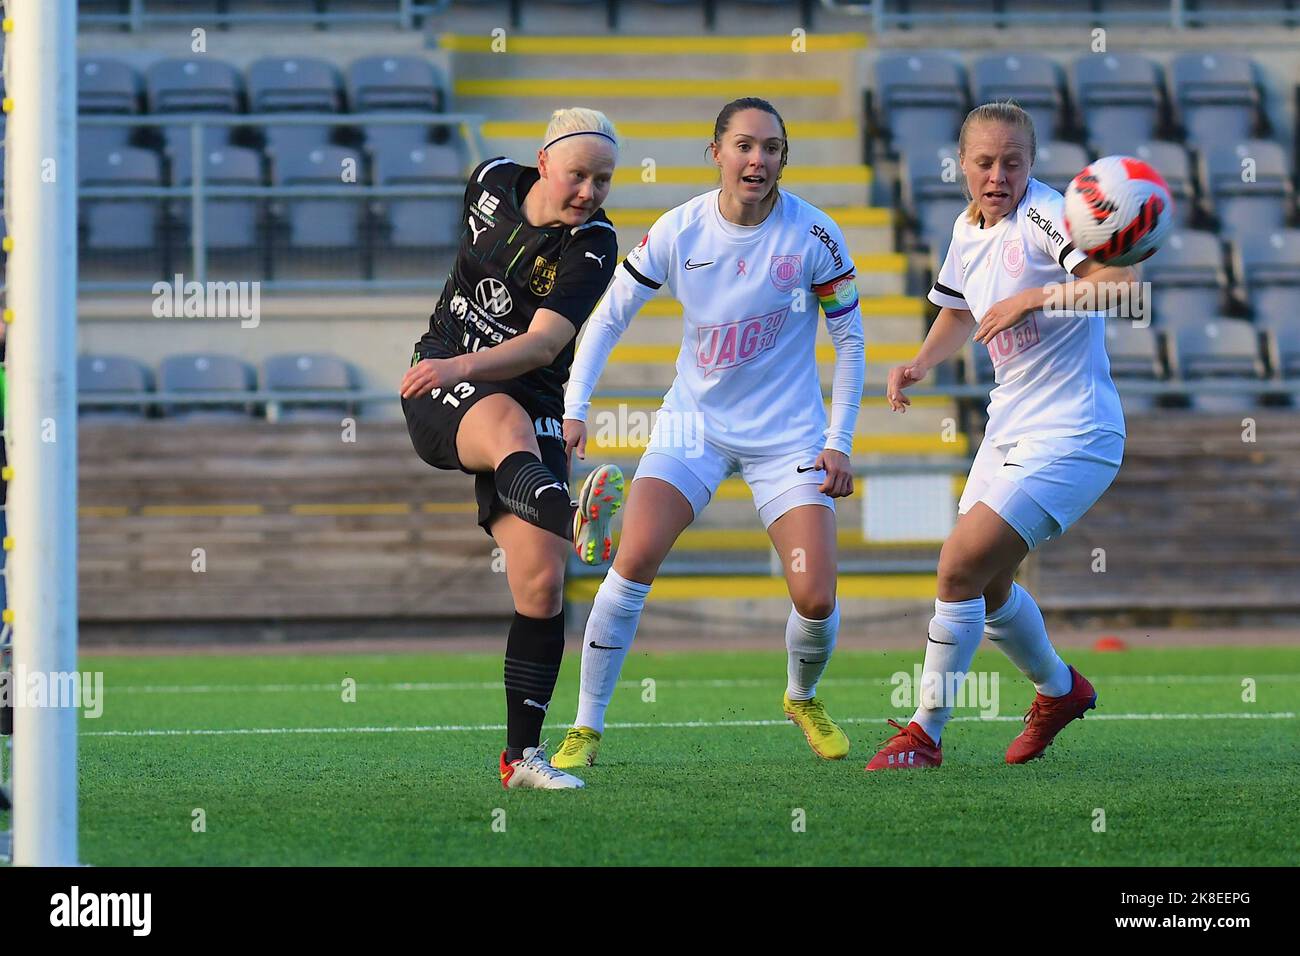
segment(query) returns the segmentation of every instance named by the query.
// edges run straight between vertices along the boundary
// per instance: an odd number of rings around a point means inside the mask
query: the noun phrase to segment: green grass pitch
[[[1300,812],[1294,769],[1300,761],[1300,670],[1293,648],[1164,650],[1067,654],[1100,690],[1099,710],[1067,728],[1041,762],[1009,768],[1001,756],[1033,694],[1030,685],[996,652],[981,652],[974,670],[1000,671],[999,719],[985,721],[966,708],[944,734],[944,767],[935,771],[865,774],[862,767],[890,731],[883,719],[911,711],[891,705],[891,674],[912,671],[917,653],[838,652],[819,692],[854,743],[847,761],[820,762],[781,712],[785,657],[779,645],[768,652],[629,655],[597,766],[581,772],[588,789],[574,792],[502,791],[495,765],[504,738],[500,656],[448,654],[83,658],[82,670],[104,671],[104,715],[80,721],[81,858],[96,865],[494,865],[498,864],[1281,865],[1293,863]],[[578,655],[568,655],[546,731],[554,749],[575,712]],[[346,678],[356,681],[355,701],[344,701]]]

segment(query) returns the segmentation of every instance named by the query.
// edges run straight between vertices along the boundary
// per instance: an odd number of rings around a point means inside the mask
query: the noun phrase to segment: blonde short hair
[[[614,126],[605,114],[596,110],[580,107],[565,108],[553,111],[545,133],[543,149],[547,148],[558,138],[578,133],[595,133],[608,138],[618,150],[618,137]]]

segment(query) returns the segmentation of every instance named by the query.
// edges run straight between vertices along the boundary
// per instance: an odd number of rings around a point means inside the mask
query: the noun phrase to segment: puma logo
[[[542,492],[550,488],[556,488],[561,490],[565,490],[565,486],[561,483],[556,483],[550,484],[536,489],[535,494],[535,499],[541,497]]]
[[[588,250],[585,254],[585,258],[586,257],[596,260],[603,269],[603,262],[604,258],[606,258],[608,254],[604,256],[598,256]]]
[[[549,707],[549,701],[545,704],[539,703],[530,698],[526,698],[523,703],[526,705],[539,709],[546,713]]]
[[[476,228],[476,223],[474,218],[471,215],[467,220],[469,226],[473,234],[472,246],[483,232],[488,228],[485,225],[482,229]]]

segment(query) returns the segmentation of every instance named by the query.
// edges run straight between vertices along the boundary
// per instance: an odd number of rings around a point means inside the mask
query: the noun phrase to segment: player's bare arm
[[[538,309],[527,332],[490,348],[445,359],[425,359],[408,369],[403,378],[400,391],[403,398],[409,398],[428,390],[467,380],[500,381],[512,379],[529,371],[551,365],[576,334],[576,328],[567,318],[551,310]]]
[[[896,366],[889,373],[886,396],[892,410],[903,413],[911,403],[904,393],[904,389],[922,380],[932,368],[954,355],[965,343],[975,325],[974,315],[968,310],[944,307],[940,311],[916,357],[911,362]]]
[[[1108,266],[1087,257],[1073,269],[1074,280],[1064,286],[1043,286],[1033,287],[994,304],[981,320],[974,337],[975,342],[986,344],[999,333],[1018,324],[1028,312],[1043,308],[1049,300],[1056,300],[1064,310],[1073,308],[1074,296],[1081,290],[1088,289],[1090,309],[1104,309],[1108,303],[1107,289],[1121,284],[1125,285],[1137,281],[1137,274],[1133,266],[1113,265]]]

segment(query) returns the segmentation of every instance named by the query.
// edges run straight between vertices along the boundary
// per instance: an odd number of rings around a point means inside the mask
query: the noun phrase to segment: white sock
[[[611,567],[597,592],[584,634],[581,667],[579,704],[574,726],[586,726],[603,733],[606,712],[635,632],[650,586],[624,579]]]
[[[1063,662],[1050,642],[1041,612],[1031,595],[1018,584],[1013,583],[1008,599],[1003,606],[986,617],[985,633],[1036,687],[1037,691],[1048,697],[1061,697],[1072,689],[1072,678],[1067,665]]]
[[[951,694],[956,692],[970,668],[985,627],[985,602],[982,596],[962,602],[935,601],[935,614],[930,623],[921,683],[919,705],[912,719],[922,727],[937,745],[953,709]]]
[[[823,620],[811,620],[803,617],[792,607],[786,630],[786,644],[788,652],[788,679],[786,695],[792,700],[807,700],[815,696],[816,686],[826,667],[834,648],[840,619],[838,602],[830,616]]]

